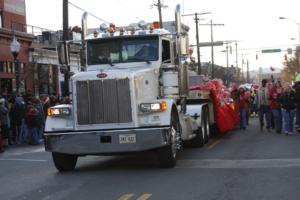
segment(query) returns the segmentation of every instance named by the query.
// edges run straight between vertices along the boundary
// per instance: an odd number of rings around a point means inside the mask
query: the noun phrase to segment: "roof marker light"
[[[153,24],[153,28],[155,29],[159,29],[160,27],[160,23],[158,21],[154,21]]]
[[[120,31],[120,35],[124,35],[125,30],[122,26],[119,30]]]
[[[114,30],[116,29],[116,27],[114,23],[110,23],[109,26],[111,28]]]
[[[104,23],[100,25],[100,31],[102,32],[106,32],[108,28],[107,26],[108,25]]]
[[[129,28],[131,35],[135,34],[135,27],[129,27]]]
[[[153,26],[150,26],[149,31],[151,33],[153,33],[154,30]]]
[[[98,37],[98,33],[95,29],[93,33],[95,39],[96,38]]]
[[[147,28],[147,23],[143,20],[142,20],[138,22],[138,27],[144,30]]]

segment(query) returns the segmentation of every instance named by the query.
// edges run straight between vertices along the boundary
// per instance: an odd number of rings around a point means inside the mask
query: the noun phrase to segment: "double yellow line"
[[[117,200],[129,200],[136,195],[133,193],[128,193],[123,195]],[[136,199],[137,200],[145,200],[149,199],[152,195],[153,194],[144,193],[146,194],[143,194]]]

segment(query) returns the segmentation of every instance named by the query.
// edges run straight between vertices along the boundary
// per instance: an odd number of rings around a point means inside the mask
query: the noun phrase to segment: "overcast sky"
[[[288,17],[300,23],[300,0],[194,0],[164,0],[163,3],[169,7],[163,9],[163,21],[174,21],[174,11],[176,4],[181,3],[184,15],[197,12],[211,11],[212,15],[202,15],[201,18],[205,18],[200,23],[207,24],[211,18],[214,23],[223,24],[225,26],[218,26],[214,27],[214,40],[238,40],[239,52],[239,66],[241,66],[242,54],[245,60],[249,60],[251,69],[257,69],[260,67],[268,68],[271,66],[278,68],[282,67],[283,58],[285,53],[262,54],[260,50],[268,48],[280,48],[285,51],[288,47],[295,47],[298,41],[298,25],[290,20],[278,20],[279,16]],[[110,0],[106,1],[100,0],[68,0],[99,17],[109,22],[113,22],[118,26],[125,26],[133,22],[137,22],[143,20],[150,22],[158,20],[158,13],[155,8],[151,9],[151,5],[158,1],[152,0]],[[62,0],[26,0],[27,24],[55,30],[62,29]],[[80,25],[82,12],[69,4],[69,26]],[[226,65],[226,56],[222,51],[226,47],[215,47],[215,64]],[[199,26],[199,32],[200,42],[206,42],[210,41],[210,26]],[[184,17],[184,22],[190,26],[190,43],[195,45],[195,24],[192,17]],[[201,61],[211,61],[210,48],[201,48]],[[92,17],[88,17],[88,27],[98,27],[102,22]],[[235,52],[229,56],[229,64],[236,65]],[[258,60],[254,59],[256,54],[258,54]],[[290,39],[295,37],[295,41]]]

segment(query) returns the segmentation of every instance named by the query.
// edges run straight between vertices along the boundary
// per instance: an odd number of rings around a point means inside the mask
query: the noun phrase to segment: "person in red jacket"
[[[28,132],[29,144],[33,145],[37,145],[40,144],[40,140],[39,133],[38,129],[42,126],[42,118],[38,110],[32,105],[28,105],[27,110],[25,113],[25,122],[27,126],[28,130]]]
[[[247,116],[246,111],[248,102],[248,98],[249,98],[246,94],[245,89],[241,87],[240,89],[239,87],[238,96],[238,102],[240,117],[240,128],[245,130],[247,125]]]
[[[276,132],[276,133],[280,134],[282,130],[282,117],[281,106],[279,102],[279,98],[283,95],[283,88],[280,81],[277,81],[274,85],[270,90],[270,105],[271,111],[273,115],[274,119],[274,124]]]

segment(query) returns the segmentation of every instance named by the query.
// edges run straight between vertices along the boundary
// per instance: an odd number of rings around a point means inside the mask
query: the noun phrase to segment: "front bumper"
[[[61,132],[48,132],[44,134],[45,138],[45,147],[46,151],[54,152],[59,153],[79,155],[93,155],[110,154],[114,154],[130,152],[137,152],[149,150],[157,148],[162,147],[168,144],[167,134],[169,127],[161,127],[157,128],[141,128],[137,129],[115,130],[111,130],[107,131],[103,130],[99,131]],[[120,135],[128,135],[133,133],[136,137],[136,143],[120,143]]]

